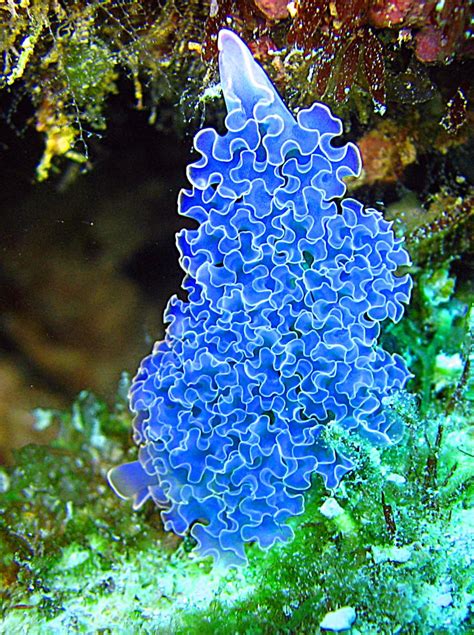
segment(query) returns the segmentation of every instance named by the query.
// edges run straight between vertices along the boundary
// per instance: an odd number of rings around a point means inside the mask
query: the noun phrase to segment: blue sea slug
[[[219,33],[219,70],[227,111],[225,136],[209,128],[198,133],[193,144],[202,157],[187,169],[192,188],[180,194],[179,212],[198,221],[198,228],[182,230],[177,237],[188,300],[172,297],[165,312],[166,336],[143,361],[130,389],[130,404],[135,416],[133,437],[139,448],[139,460],[110,470],[109,481],[120,497],[132,498],[136,509],[151,497],[160,508],[165,528],[181,535],[191,532],[199,552],[231,565],[246,564],[245,543],[256,541],[263,549],[293,536],[286,520],[304,511],[304,495],[315,472],[322,476],[327,487],[332,489],[353,466],[349,458],[327,440],[327,431],[335,426],[349,434],[359,434],[374,442],[391,443],[400,438],[400,427],[383,408],[384,398],[404,387],[410,375],[402,359],[377,345],[382,320],[399,321],[411,292],[410,276],[396,274],[399,267],[410,264],[408,254],[380,213],[345,195],[344,177],[358,175],[362,164],[355,144],[333,145],[333,139],[342,132],[341,122],[320,102],[293,117],[244,43],[229,29]]]

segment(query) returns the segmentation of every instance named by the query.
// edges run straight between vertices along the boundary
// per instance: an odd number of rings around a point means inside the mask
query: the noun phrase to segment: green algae
[[[116,57],[99,38],[94,38],[85,43],[75,39],[68,42],[64,51],[64,72],[67,78],[68,86],[74,98],[74,103],[81,112],[83,120],[96,129],[102,129],[106,127],[104,111],[105,97],[117,91],[115,81],[118,75],[115,66]]]
[[[203,113],[198,95],[212,87],[215,76],[216,34],[224,26],[237,30],[246,41],[253,42],[257,56],[285,96],[291,108],[300,108],[322,98],[352,128],[354,116],[364,128],[369,123],[375,124],[385,109],[403,128],[408,123],[416,127],[418,152],[436,148],[444,154],[451,144],[464,144],[467,119],[466,63],[472,55],[465,43],[470,35],[467,2],[456,8],[457,20],[445,20],[449,2],[441,10],[425,7],[416,21],[413,34],[409,8],[406,22],[372,24],[365,7],[321,2],[319,8],[310,9],[303,3],[291,3],[287,20],[272,20],[255,3],[241,0],[141,2],[137,0],[71,0],[68,4],[50,0],[0,1],[0,51],[3,61],[0,71],[0,89],[7,103],[6,121],[13,121],[19,95],[28,100],[35,114],[19,117],[18,127],[31,126],[44,135],[45,149],[36,171],[37,180],[45,180],[68,166],[67,158],[90,170],[89,149],[91,136],[97,138],[111,117],[107,105],[119,86],[122,103],[147,112],[151,124],[167,126],[172,118],[175,129],[189,131],[191,122]],[[436,60],[420,60],[415,53],[417,29],[422,26],[443,35]],[[326,34],[320,42],[315,36],[320,31]],[[361,51],[371,51],[370,60]],[[449,63],[449,73],[442,72]]]
[[[197,562],[189,553],[190,538],[181,541],[163,531],[158,512],[149,504],[137,514],[113,495],[104,480],[108,468],[136,455],[130,440],[131,421],[124,398],[127,388],[125,379],[112,406],[83,391],[68,412],[37,410],[37,426],[57,428],[56,442],[48,446],[27,446],[17,452],[14,466],[0,471],[0,632],[57,633],[71,632],[150,633],[316,633],[325,613],[350,604],[357,612],[353,633],[472,633],[474,513],[472,402],[474,398],[472,371],[473,310],[468,307],[472,290],[455,279],[451,260],[418,271],[415,293],[405,320],[386,329],[384,347],[404,354],[414,375],[409,391],[391,403],[395,415],[402,418],[407,429],[401,444],[383,451],[351,438],[343,440],[339,429],[328,431],[358,465],[336,492],[327,492],[317,478],[307,496],[306,514],[292,521],[296,540],[263,553],[250,545],[248,569],[226,573],[213,568],[209,561]],[[105,127],[107,99],[116,91],[117,73],[132,80],[137,107],[151,101],[150,120],[155,120],[164,100],[181,105],[174,111],[188,123],[206,69],[188,43],[201,39],[202,20],[185,32],[188,9],[181,7],[182,18],[172,17],[171,2],[149,29],[149,19],[133,21],[133,12],[141,3],[130,2],[118,21],[103,19],[108,3],[73,3],[70,15],[55,14],[55,4],[39,0],[27,12],[19,9],[9,31],[0,29],[0,48],[11,62],[1,78],[4,91],[21,83],[35,106],[37,128],[50,142],[37,176],[46,179],[60,155],[79,162],[86,159],[81,137],[83,126],[99,132]],[[293,52],[283,59],[291,104],[301,106],[301,89],[309,90],[308,65]],[[351,109],[366,123],[372,110],[368,94],[355,89],[349,101],[339,107],[349,116]],[[432,244],[442,231],[437,229],[414,249],[434,252]],[[178,44],[172,49],[169,34],[179,27]],[[70,31],[54,30],[54,38],[47,35],[55,23]],[[198,2],[188,3],[195,22]],[[212,90],[202,97],[203,104],[212,99]],[[116,3],[115,15],[126,3]],[[203,86],[209,85],[210,69]]]
[[[113,407],[83,391],[68,412],[38,410],[37,426],[56,426],[56,440],[49,446],[28,446],[16,452],[15,465],[2,471],[0,494],[0,631],[5,632],[53,633],[74,632],[133,633],[316,633],[325,614],[347,605],[357,611],[352,633],[426,633],[455,634],[472,632],[474,516],[474,430],[470,418],[474,385],[471,371],[473,312],[468,310],[469,289],[457,284],[447,263],[419,275],[409,316],[386,335],[387,342],[406,354],[416,372],[410,392],[399,395],[390,405],[397,417],[402,417],[406,430],[401,443],[383,450],[349,437],[344,447],[358,465],[335,492],[328,492],[317,477],[308,493],[305,514],[290,521],[296,535],[292,544],[277,545],[265,552],[249,545],[249,567],[238,571],[222,571],[208,560],[197,561],[189,551],[189,543],[163,531],[158,511],[150,504],[138,513],[116,498],[105,482],[108,468],[134,456],[130,436],[131,419],[126,406],[127,379],[124,375]],[[463,366],[459,372],[445,368],[442,387],[439,382],[440,354],[458,354]]]
[[[418,273],[416,285],[406,318],[396,325],[388,325],[382,337],[389,344],[394,337],[395,350],[403,350],[414,377],[410,386],[411,390],[417,393],[421,400],[420,411],[424,415],[435,406],[448,408],[449,401],[456,398],[456,390],[465,391],[467,400],[471,402],[472,378],[469,372],[463,379],[462,386],[458,386],[465,367],[469,370],[469,357],[472,353],[474,326],[472,304],[472,290],[469,282],[460,284],[455,294],[456,278],[450,273],[454,260],[449,260],[434,267],[429,267]]]
[[[111,96],[118,92],[118,79],[127,88],[121,92],[129,105],[143,110],[146,100],[151,122],[155,121],[165,99],[176,105],[181,98],[183,85],[193,85],[197,94],[204,71],[202,63],[196,63],[197,53],[187,46],[195,29],[193,21],[203,26],[203,8],[195,0],[178,9],[172,0],[161,7],[155,3],[143,3],[135,0],[111,2],[75,0],[66,4],[47,0],[24,0],[20,3],[0,1],[0,52],[4,61],[0,70],[0,89],[10,101],[5,119],[13,121],[19,94],[31,103],[35,114],[25,125],[33,125],[44,137],[45,148],[36,168],[36,179],[42,182],[68,164],[64,159],[80,164],[84,170],[90,168],[89,157],[90,138],[99,136],[106,127],[111,112],[107,109]],[[185,109],[188,115],[193,109],[188,98]],[[182,122],[184,117],[180,113],[176,118]],[[20,129],[26,122],[20,121]]]

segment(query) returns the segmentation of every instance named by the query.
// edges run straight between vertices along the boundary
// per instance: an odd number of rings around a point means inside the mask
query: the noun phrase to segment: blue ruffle
[[[408,275],[397,275],[398,267],[409,264],[408,254],[378,210],[366,209],[355,199],[339,200],[345,193],[344,177],[360,173],[360,155],[353,143],[334,148],[331,140],[342,132],[341,122],[321,103],[299,112],[296,120],[288,111],[264,73],[235,34],[224,30],[220,36],[222,83],[228,111],[226,136],[209,129],[198,132],[194,146],[202,157],[187,170],[192,189],[181,193],[179,212],[198,221],[199,228],[182,230],[177,238],[189,301],[172,298],[166,310],[167,335],[143,362],[130,390],[131,407],[135,415],[135,441],[141,446],[139,462],[110,474],[117,490],[125,496],[134,488],[139,505],[147,492],[161,507],[165,528],[182,535],[191,530],[200,552],[235,566],[246,562],[244,543],[254,541],[264,548],[293,537],[286,521],[304,510],[303,492],[309,488],[313,473],[319,473],[330,489],[353,467],[350,460],[324,440],[327,426],[335,424],[375,442],[390,443],[400,438],[400,427],[382,408],[383,397],[404,387],[410,375],[402,359],[378,347],[379,323],[387,318],[398,322],[409,299],[412,284]]]

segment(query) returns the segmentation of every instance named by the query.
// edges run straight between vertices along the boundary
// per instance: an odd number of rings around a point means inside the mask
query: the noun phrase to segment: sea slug
[[[377,345],[382,320],[399,321],[411,293],[411,278],[396,271],[410,262],[403,245],[379,212],[345,196],[344,177],[360,174],[360,156],[355,144],[333,145],[332,140],[342,132],[342,124],[324,104],[317,103],[293,117],[244,43],[229,29],[219,33],[219,70],[227,111],[225,136],[209,128],[198,133],[193,144],[202,157],[187,169],[192,188],[180,194],[179,212],[198,221],[198,229],[182,230],[177,236],[187,301],[172,297],[165,312],[166,336],[143,361],[130,389],[130,406],[135,415],[134,439],[139,448],[139,460],[111,469],[108,481],[120,496],[133,499],[136,509],[151,497],[160,508],[165,528],[181,535],[190,532],[197,542],[197,551],[230,565],[246,564],[245,543],[256,542],[264,548],[293,537],[287,519],[304,512],[304,494],[316,472],[322,476],[327,487],[333,489],[354,464],[327,440],[327,431],[336,426],[348,434],[359,434],[374,442],[390,443],[399,439],[402,427],[383,408],[384,397],[404,387],[410,375],[401,356],[390,354]]]

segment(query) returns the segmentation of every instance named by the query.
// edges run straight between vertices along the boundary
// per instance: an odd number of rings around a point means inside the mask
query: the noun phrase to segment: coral
[[[297,5],[297,10],[294,22],[289,33],[289,42],[304,48],[307,53],[314,51],[315,59],[314,72],[318,93],[324,95],[331,75],[335,80],[335,95],[340,102],[346,98],[353,84],[359,82],[356,71],[362,66],[366,84],[378,109],[384,112],[386,100],[385,77],[385,64],[382,44],[368,23],[368,0],[357,0],[350,2],[339,0],[329,3],[322,0],[300,0]]]
[[[126,311],[120,338],[102,329],[104,339],[94,335],[93,323],[118,325],[106,314],[111,301],[118,312],[124,286],[113,282],[125,272],[146,287],[136,270],[157,278],[147,289],[152,300],[164,298],[179,283],[166,250],[177,224],[170,195],[164,196],[154,174],[165,174],[166,190],[174,186],[183,170],[169,155],[179,153],[180,137],[204,113],[213,126],[221,113],[213,66],[199,60],[209,6],[220,8],[226,1],[108,2],[22,2],[0,2],[0,42],[3,79],[1,125],[6,121],[24,136],[1,130],[3,161],[0,189],[3,230],[1,270],[2,304],[1,427],[7,419],[12,427],[0,430],[1,454],[13,442],[37,441],[28,411],[34,402],[50,408],[37,411],[35,428],[56,438],[42,448],[32,444],[15,453],[15,465],[0,466],[0,629],[1,633],[150,632],[159,634],[318,633],[325,617],[350,606],[355,614],[353,633],[402,633],[460,635],[474,632],[473,589],[474,494],[472,413],[474,400],[472,279],[473,181],[472,143],[468,142],[472,121],[469,53],[462,33],[449,58],[427,63],[417,60],[416,37],[424,26],[407,23],[370,28],[383,45],[388,119],[415,140],[417,157],[396,183],[365,185],[356,196],[365,203],[398,201],[384,211],[413,259],[414,291],[403,321],[385,324],[379,341],[386,350],[400,352],[415,375],[409,384],[413,395],[392,396],[390,408],[405,424],[404,442],[381,450],[358,436],[331,429],[330,438],[357,466],[329,493],[318,476],[305,493],[305,513],[288,520],[295,539],[267,550],[247,544],[248,566],[224,572],[195,557],[194,539],[165,532],[157,507],[149,505],[137,512],[118,504],[104,477],[110,467],[134,459],[125,384],[114,406],[112,391],[106,390],[108,405],[84,391],[67,412],[55,411],[58,384],[71,386],[68,365],[51,374],[45,386],[43,366],[19,351],[23,339],[4,329],[6,313],[37,317],[27,334],[36,333],[49,369],[62,344],[83,336],[83,381],[88,383],[128,348],[132,339],[146,340],[147,324],[142,311]],[[286,47],[291,20],[269,21],[251,2],[233,1],[223,23],[251,40],[251,49],[292,105],[301,109],[315,98],[316,54]],[[114,124],[102,139],[87,137],[95,129],[86,121],[83,140],[79,129],[84,110],[76,109],[55,58],[74,31],[88,45],[97,39],[110,56],[111,71],[120,73],[120,93],[97,120],[102,127],[105,115]],[[338,106],[332,97],[336,74],[329,81],[325,98],[344,119],[345,132],[352,141],[380,127],[365,93],[364,67],[359,66],[347,100]],[[34,128],[38,122],[52,139],[51,184],[28,183],[41,154]],[[90,161],[73,165],[53,152],[65,147],[71,129],[76,135],[67,155],[80,161],[87,140]],[[146,182],[137,190],[134,184],[146,171],[139,156],[154,157]],[[157,136],[146,124],[149,115],[156,128],[174,127],[173,137]],[[46,4],[52,9],[45,27],[32,20]],[[62,322],[70,308],[82,315],[76,328]],[[75,176],[98,159],[94,172],[70,185]],[[116,297],[104,290],[102,302],[94,289],[109,281]],[[45,271],[64,287],[60,301],[56,284],[45,285]],[[88,311],[69,293],[72,280]],[[94,360],[87,346],[88,338],[102,351]],[[89,23],[80,14],[101,4]],[[125,262],[135,250],[133,276]],[[15,9],[16,24],[4,20]],[[192,219],[182,220],[187,228],[197,227]],[[126,151],[116,150],[119,135]],[[107,214],[94,215],[104,203]],[[94,296],[105,311],[96,312]],[[100,90],[90,100],[100,104]]]
[[[434,11],[436,4],[436,0],[424,0],[420,1],[408,0],[377,0],[372,3],[369,12],[370,19],[374,26],[383,28],[399,26],[409,24],[416,24],[424,21]]]
[[[89,152],[106,127],[110,97],[122,87],[120,99],[126,109],[134,98],[136,109],[148,111],[150,122],[159,127],[167,126],[170,118],[178,128],[188,130],[200,112],[196,109],[202,85],[212,86],[213,66],[204,64],[217,56],[217,32],[229,26],[247,40],[253,53],[271,74],[292,105],[300,107],[322,97],[348,119],[352,112],[364,123],[378,112],[407,103],[407,93],[451,101],[459,88],[468,100],[466,81],[469,71],[451,63],[473,57],[469,42],[470,2],[449,0],[442,3],[374,0],[301,0],[287,3],[283,0],[222,0],[209,2],[170,0],[161,3],[118,0],[112,3],[76,0],[65,9],[61,3],[48,0],[32,0],[0,3],[0,51],[4,61],[0,73],[0,88],[6,97],[5,121],[21,130],[26,125],[22,107],[15,123],[18,102],[28,98],[34,108],[27,122],[44,136],[45,148],[37,166],[37,180],[45,180],[68,160],[77,163],[83,173],[93,165]],[[429,65],[452,65],[445,78],[434,76]]]
[[[360,119],[368,118],[372,109],[383,114],[389,106],[406,101],[406,90],[398,88],[405,83],[413,93],[426,93],[426,84],[431,85],[432,80],[424,68],[425,64],[448,64],[457,58],[462,59],[472,57],[472,49],[469,44],[469,25],[470,9],[468,0],[448,0],[442,3],[405,0],[390,2],[383,0],[354,0],[350,2],[342,0],[299,0],[286,6],[291,18],[275,25],[275,18],[282,20],[286,17],[284,11],[278,12],[279,3],[268,2],[269,10],[263,10],[266,20],[254,12],[254,4],[235,0],[223,0],[212,5],[211,14],[207,22],[203,46],[206,60],[217,54],[216,43],[218,28],[233,27],[250,43],[251,52],[269,50],[261,57],[269,69],[275,69],[278,85],[288,90],[288,97],[297,91],[299,105],[324,96],[325,100],[344,112],[343,103],[349,100],[352,110],[356,109]],[[411,81],[403,82],[403,75],[413,69]],[[372,98],[372,107],[363,96],[367,91]],[[460,69],[458,81],[463,81],[464,71]],[[280,65],[280,56],[284,58],[284,64]]]
[[[165,338],[143,362],[131,389],[131,409],[136,413],[135,440],[140,446],[139,461],[116,468],[109,474],[113,487],[139,507],[150,495],[161,508],[166,527],[183,536],[190,527],[202,554],[211,554],[229,564],[245,563],[244,542],[255,540],[264,548],[293,535],[285,520],[304,511],[302,492],[310,486],[311,473],[321,473],[328,487],[334,487],[353,464],[330,440],[333,430],[356,431],[374,442],[388,443],[399,438],[399,423],[383,407],[383,399],[406,384],[409,374],[401,358],[376,346],[381,320],[400,320],[412,286],[408,275],[394,275],[399,266],[409,264],[408,255],[380,214],[351,199],[336,203],[346,190],[342,178],[359,173],[360,159],[354,144],[336,147],[331,142],[341,131],[341,124],[322,103],[300,111],[295,121],[243,43],[230,31],[220,32],[220,72],[227,109],[227,134],[220,138],[212,128],[200,131],[194,145],[203,157],[187,170],[193,189],[182,193],[179,212],[198,221],[199,229],[183,230],[177,238],[189,301],[172,298],[164,316],[169,325]]]
[[[303,47],[306,53],[313,56],[312,65],[319,94],[323,95],[330,85],[338,101],[343,101],[356,84],[368,89],[378,109],[384,112],[386,104],[387,60],[392,67],[394,45],[383,46],[391,40],[380,29],[390,30],[400,43],[410,44],[414,49],[416,57],[421,63],[450,62],[456,53],[469,55],[468,40],[470,10],[468,1],[448,0],[442,3],[431,1],[422,2],[410,0],[364,0],[327,2],[319,0],[300,0],[297,4],[294,22],[289,31],[289,42]]]
[[[398,231],[404,234],[413,260],[419,267],[435,261],[444,262],[448,253],[453,255],[469,253],[472,245],[472,239],[474,228],[474,191],[469,187],[463,196],[457,195],[448,189],[444,188],[429,198],[424,206],[411,194],[407,194],[401,201],[391,204],[387,211],[387,218],[393,220]]]
[[[415,162],[417,156],[415,143],[410,130],[398,127],[392,121],[383,121],[375,128],[363,136],[357,143],[362,156],[363,170],[362,182],[369,184],[379,181],[388,183],[397,181],[402,175],[406,167]]]
[[[458,50],[462,51],[466,46],[468,36],[467,33],[469,21],[472,16],[472,6],[469,0],[445,0],[441,3],[434,0],[426,0],[422,2],[418,0],[377,0],[371,4],[369,12],[369,21],[378,28],[405,28],[404,38],[414,36],[416,57],[422,62],[429,63],[449,60]]]
[[[289,14],[288,4],[288,0],[254,0],[254,2],[257,7],[268,19],[273,20],[279,20],[283,19],[288,18]]]

